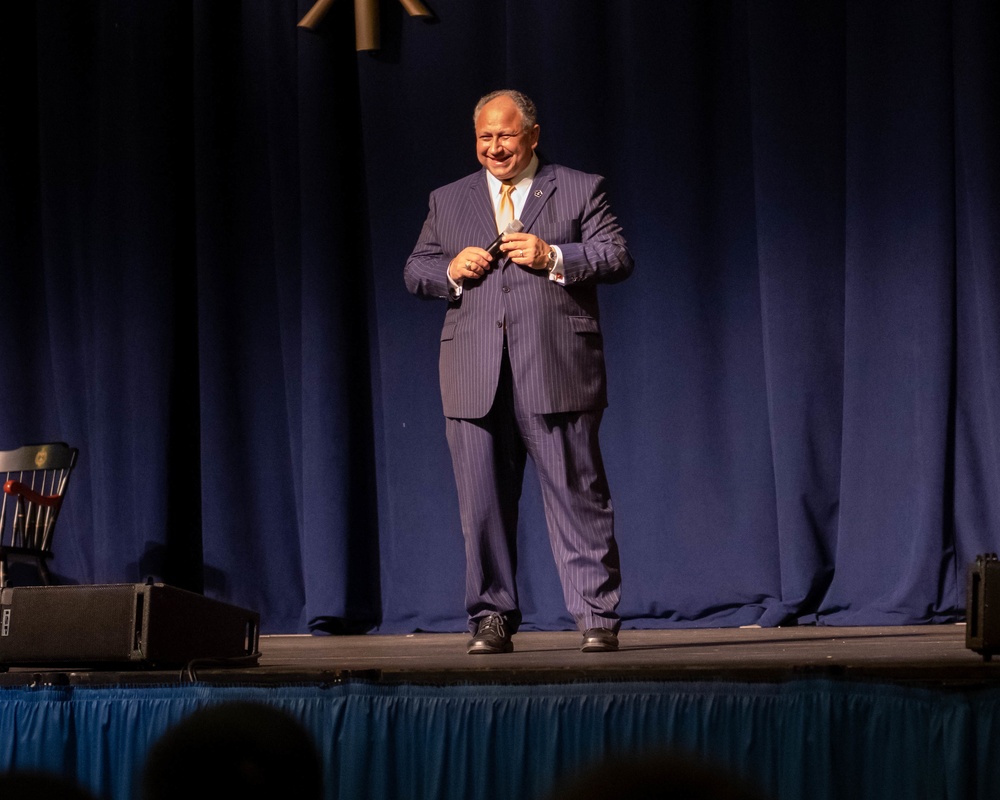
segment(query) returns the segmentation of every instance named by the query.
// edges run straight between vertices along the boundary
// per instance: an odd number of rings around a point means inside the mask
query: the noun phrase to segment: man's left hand
[[[504,241],[500,246],[500,250],[506,253],[509,258],[518,265],[537,270],[544,270],[548,268],[548,256],[550,248],[548,244],[533,234],[520,232],[508,234],[504,236]]]

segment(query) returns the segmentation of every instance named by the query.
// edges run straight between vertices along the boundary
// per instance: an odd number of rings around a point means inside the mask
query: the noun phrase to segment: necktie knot
[[[497,208],[496,219],[498,232],[502,232],[514,218],[514,210],[511,195],[514,185],[508,182],[503,182],[501,187],[500,198]]]

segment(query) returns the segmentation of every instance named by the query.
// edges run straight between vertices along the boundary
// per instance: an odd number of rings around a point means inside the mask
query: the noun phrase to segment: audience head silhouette
[[[589,766],[559,787],[550,795],[549,800],[605,800],[612,797],[621,800],[768,800],[767,796],[730,771],[695,756],[668,752],[653,752],[641,754],[617,756]]]
[[[216,800],[221,797],[238,797],[242,800],[282,797],[310,800],[322,798],[322,764],[314,742],[306,729],[293,717],[281,709],[261,703],[231,701],[198,709],[169,730],[151,747],[141,774],[141,799],[146,800]]]
[[[32,770],[0,773],[0,797],[4,800],[96,800],[95,796],[69,778],[56,774]]]

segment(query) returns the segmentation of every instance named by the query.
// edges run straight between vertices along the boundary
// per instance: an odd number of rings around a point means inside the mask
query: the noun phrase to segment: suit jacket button
[[[498,328],[502,328],[503,326],[503,322],[502,320],[498,320],[496,323],[496,324]]]
[[[510,290],[511,289],[507,286],[503,286],[502,289],[502,290],[504,293],[508,293]]]

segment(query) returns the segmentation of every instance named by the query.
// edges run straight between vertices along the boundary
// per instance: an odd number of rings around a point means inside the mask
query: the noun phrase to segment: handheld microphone
[[[522,222],[517,219],[513,219],[506,227],[485,249],[495,259],[500,252],[500,246],[503,240],[503,236],[510,233],[520,232],[523,228]]]

